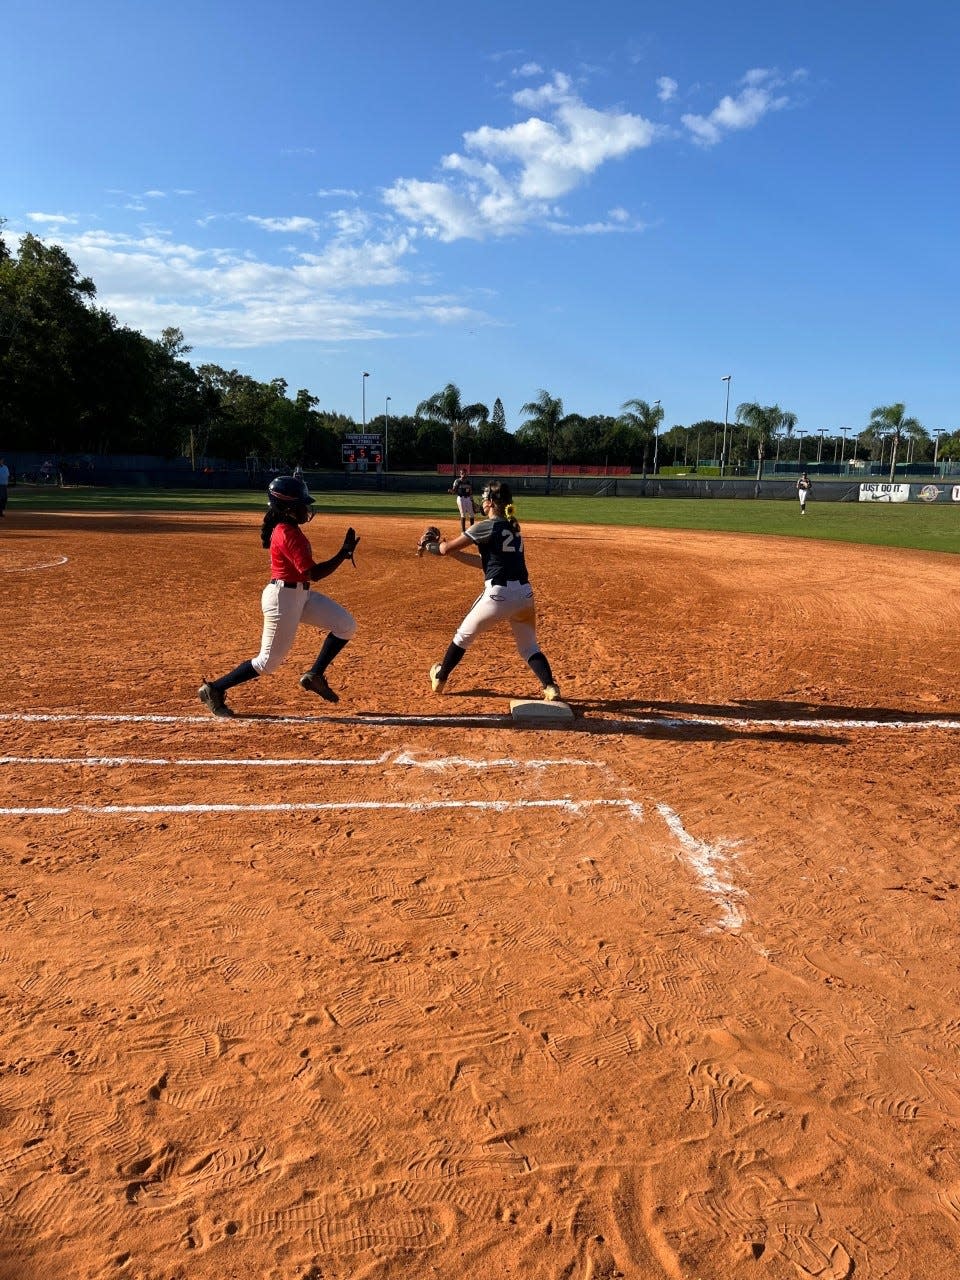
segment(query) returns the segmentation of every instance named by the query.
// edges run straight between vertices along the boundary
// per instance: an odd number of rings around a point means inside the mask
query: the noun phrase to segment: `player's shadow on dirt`
[[[859,722],[866,721],[908,723],[955,722],[960,716],[955,712],[904,711],[896,708],[867,706],[854,707],[804,701],[773,701],[744,699],[722,704],[680,702],[636,701],[617,704],[628,714],[630,709],[648,712],[671,712],[683,715],[721,716],[740,719],[808,721],[814,724],[819,721],[842,721]]]
[[[648,738],[718,741],[752,738],[809,744],[841,744],[847,740],[831,725],[832,732],[813,732],[785,726],[780,730],[774,726],[758,724],[756,730],[742,724],[732,725],[693,719],[697,715],[728,715],[741,720],[748,719],[742,709],[722,711],[692,704],[660,704],[629,700],[577,700],[570,703],[574,713],[574,722],[515,724],[516,729],[601,735],[631,734]],[[461,698],[494,698],[503,705],[502,718],[510,724],[509,698],[500,692],[484,688],[471,688],[456,691]],[[453,698],[443,698],[441,714],[453,713]],[[756,714],[756,719],[798,719],[794,717]],[[672,710],[683,718],[660,716],[662,710]]]
[[[575,719],[574,724],[562,726],[568,731],[578,731],[594,735],[640,736],[653,740],[728,742],[750,739],[807,745],[843,745],[849,739],[839,731],[811,731],[794,728],[777,728],[769,725],[752,728],[744,724],[735,725],[691,719],[657,719],[649,716],[632,718],[628,716],[608,719],[592,714]]]
[[[143,513],[119,512],[112,514],[78,511],[52,512],[16,512],[16,522],[7,532],[20,536],[34,533],[48,537],[51,530],[51,516],[61,519],[65,532],[98,533],[113,535],[133,534],[138,536],[168,533],[183,534],[187,529],[191,513]],[[255,514],[222,512],[217,519],[205,517],[202,525],[196,527],[195,532],[200,535],[215,533],[229,533],[248,528],[256,528]],[[8,506],[7,515],[12,514]]]

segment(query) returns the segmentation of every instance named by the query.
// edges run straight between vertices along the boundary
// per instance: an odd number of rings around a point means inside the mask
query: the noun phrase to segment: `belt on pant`
[[[512,582],[518,582],[525,585],[525,580],[517,579],[511,579],[502,574],[499,574],[488,580],[491,585],[501,586],[505,586]]]
[[[279,579],[271,579],[271,584],[295,589],[297,588],[301,588],[305,590],[309,590],[309,584],[296,581],[287,581]]]

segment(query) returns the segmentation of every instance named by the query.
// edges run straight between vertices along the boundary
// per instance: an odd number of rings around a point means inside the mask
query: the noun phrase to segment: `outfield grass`
[[[960,553],[960,505],[818,503],[811,498],[806,517],[801,519],[796,501],[783,500],[557,497],[530,496],[518,498],[518,517],[531,521],[679,529],[771,535]],[[17,488],[11,489],[6,530],[14,531],[17,511],[169,511],[184,512],[263,511],[264,496],[255,491],[150,490],[141,488]],[[424,518],[453,533],[458,521],[451,497],[444,494],[402,494],[366,492],[320,493],[317,499],[317,511],[339,513],[350,518],[390,515]]]

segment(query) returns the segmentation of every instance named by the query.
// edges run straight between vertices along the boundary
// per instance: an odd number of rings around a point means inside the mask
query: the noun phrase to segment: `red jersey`
[[[310,544],[301,528],[284,520],[277,524],[271,536],[270,545],[271,567],[271,578],[292,582],[309,582],[309,572],[314,563]]]

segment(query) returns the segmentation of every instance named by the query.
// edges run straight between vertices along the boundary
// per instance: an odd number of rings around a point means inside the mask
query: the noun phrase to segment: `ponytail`
[[[511,489],[504,481],[495,481],[488,484],[484,491],[484,499],[488,499],[503,512],[503,518],[508,522],[515,533],[519,534],[520,527],[516,514],[516,510]]]
[[[276,525],[282,521],[285,514],[270,505],[267,510],[263,518],[260,533],[261,544],[265,549],[269,549],[271,541],[271,537]]]

